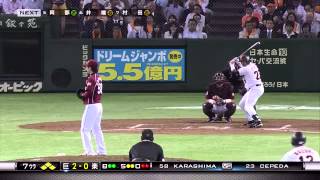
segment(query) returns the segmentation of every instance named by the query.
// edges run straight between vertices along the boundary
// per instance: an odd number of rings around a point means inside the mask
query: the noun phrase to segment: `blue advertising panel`
[[[136,48],[132,49],[117,48],[119,49],[101,48],[95,48],[94,51],[94,58],[99,64],[99,70],[98,72],[101,77],[103,81],[123,81],[152,82],[168,82],[185,81],[185,49],[181,48],[176,49],[170,48],[158,48],[140,49]]]

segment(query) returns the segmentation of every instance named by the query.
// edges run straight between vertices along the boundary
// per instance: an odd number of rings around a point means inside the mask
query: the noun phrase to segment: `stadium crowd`
[[[154,38],[177,39],[187,38],[196,39],[206,39],[208,35],[212,35],[215,20],[213,8],[215,4],[216,0],[0,0],[0,14],[13,14],[16,9],[42,9],[44,5],[53,9],[77,9],[81,10],[92,9],[100,10],[105,9],[121,10],[128,9],[132,12],[129,16],[123,16],[120,14],[116,14],[111,17],[105,16],[80,16],[80,32],[82,38],[90,38],[94,39],[105,38],[124,39],[122,38],[135,39],[147,39]],[[320,0],[236,0],[243,2],[244,8],[241,24],[242,29],[239,33],[239,38],[309,38],[313,38],[320,37]],[[137,16],[137,9],[149,9],[155,15],[145,16]],[[61,19],[61,31],[64,32],[66,20],[63,16]]]
[[[319,5],[320,1],[314,0],[248,0],[245,5],[245,14],[242,18],[241,22],[243,30],[239,34],[239,38],[245,38],[243,39],[254,38],[276,38],[293,39],[297,38],[308,39],[313,38],[320,37],[320,12]]]
[[[117,10],[130,9],[132,13],[128,16],[122,16],[116,14],[109,18],[105,16],[98,16],[84,17],[82,24],[82,30],[81,37],[86,38],[91,38],[95,39],[100,38],[109,38],[120,39],[124,38],[133,39],[147,39],[154,38],[177,39],[185,38],[200,39],[208,38],[206,32],[204,32],[204,28],[207,23],[206,19],[210,19],[212,15],[212,11],[209,7],[209,0],[127,0],[85,0],[81,2],[81,7],[84,9],[110,9]],[[139,16],[136,14],[138,9],[148,9],[154,12],[154,16]]]

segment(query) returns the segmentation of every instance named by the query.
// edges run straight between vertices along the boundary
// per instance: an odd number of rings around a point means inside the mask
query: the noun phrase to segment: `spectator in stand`
[[[299,23],[297,22],[297,18],[295,14],[296,13],[289,13],[287,17],[286,22],[288,21],[293,22],[294,26],[294,27],[293,31],[298,34],[301,32],[301,28]],[[282,32],[283,31],[284,33],[285,29],[285,26],[284,24]]]
[[[128,31],[127,38],[130,39],[145,39],[147,38],[147,34],[144,30],[142,23],[142,21],[134,21],[134,24],[128,24]],[[129,27],[130,25],[130,29],[129,31]]]
[[[146,3],[146,0],[128,0],[129,7],[133,6],[137,6],[137,8],[141,8],[140,9],[144,7]]]
[[[182,12],[183,14],[184,9],[183,7],[179,5],[180,0],[173,0],[172,3],[169,4],[168,7],[165,8],[165,13],[164,13],[166,18],[168,19],[170,15],[175,15],[177,19],[180,19],[181,17]]]
[[[82,26],[83,32],[82,30],[81,37],[84,38],[91,38],[92,34],[92,31],[95,20],[95,17],[93,16],[86,16],[83,22],[83,28]]]
[[[316,34],[311,32],[311,28],[310,24],[306,23],[305,22],[302,26],[302,31],[298,36],[299,39],[314,39],[316,38]]]
[[[130,15],[125,17],[125,22],[129,23],[128,24],[127,29],[127,34],[128,32],[127,37],[129,33],[134,29],[135,29],[135,26],[141,26],[142,22],[142,16],[138,16],[137,14],[138,6],[136,5],[132,5],[130,8],[132,12]]]
[[[253,8],[252,4],[247,4],[245,7],[246,14],[243,16],[241,21],[242,23],[242,27],[244,27],[246,22],[250,20],[251,20],[252,17],[257,17],[260,23],[262,21],[262,17],[258,12],[254,12],[254,8]]]
[[[164,33],[164,38],[167,39],[180,39],[182,38],[182,34],[178,31],[179,25],[175,22],[171,23],[169,25],[169,30]]]
[[[3,3],[3,10],[5,14],[15,14],[15,11],[18,9],[22,9],[22,2],[19,0],[4,0]]]
[[[170,29],[170,25],[173,23],[178,23],[178,20],[176,16],[174,15],[170,15],[168,18],[167,22],[164,24],[163,28],[163,32],[165,32],[169,30]]]
[[[194,15],[199,14],[201,17],[199,21],[198,20],[196,29],[198,32],[202,32],[205,25],[205,16],[203,14],[202,8],[199,4],[195,4],[193,8],[193,12],[188,14],[187,18],[186,19],[185,24],[188,24],[188,25],[185,25],[185,26],[184,30],[185,29],[189,28],[189,23],[188,23],[190,19],[193,19],[194,17]]]
[[[99,10],[104,9],[104,5],[99,3],[98,0],[92,0],[92,1],[84,6],[84,9],[92,9]]]
[[[159,39],[163,38],[163,32],[162,34],[163,31],[160,25],[156,24],[153,31],[152,36],[152,38]]]
[[[292,3],[294,11],[297,17],[297,22],[301,24],[302,24],[304,19],[305,19],[306,13],[305,9],[304,8],[301,4],[301,0],[292,0]],[[289,11],[288,10],[284,13],[283,17],[285,20],[286,18],[289,14]]]
[[[98,3],[102,5],[103,5],[104,8],[102,9],[111,9],[111,0],[97,0]],[[80,4],[82,4],[82,6],[80,7],[84,8],[85,6],[86,5],[90,3],[92,3],[93,0],[80,0]]]
[[[170,4],[171,3],[169,2],[173,0],[156,0],[157,5],[162,6],[160,7],[165,8]]]
[[[52,0],[52,9],[59,10],[63,10],[67,9],[66,0]]]
[[[121,27],[119,24],[115,24],[112,28],[112,38],[118,40],[123,38],[122,34]]]
[[[308,13],[312,13],[316,21],[320,21],[320,14],[316,12],[315,11],[312,5],[308,4],[306,5],[305,6],[305,10],[307,14],[305,15],[308,15]],[[305,23],[305,18],[304,21]]]
[[[273,19],[274,24],[274,28],[273,28],[275,32],[279,33],[280,34],[284,33],[282,32],[283,26],[283,23],[284,25],[282,18],[279,16],[274,16]]]
[[[251,21],[247,21],[245,24],[245,26],[241,32],[239,32],[239,39],[252,39],[259,38],[259,35],[260,31],[258,29],[254,28],[254,23],[256,22]]]
[[[194,5],[196,4],[196,0],[190,0],[185,3],[185,8],[186,8],[183,12],[179,20],[180,24],[186,25],[185,24],[185,22],[188,15],[189,14],[193,12]]]
[[[265,5],[265,1],[263,0],[257,0],[256,5],[254,5],[254,11],[259,13],[261,16],[261,17],[267,13],[267,7]]]
[[[127,24],[119,14],[114,14],[105,24],[106,35],[104,36],[107,38],[112,38],[113,34],[113,32],[112,31],[114,26],[120,27],[121,31],[121,35],[124,37],[126,37],[127,33]]]
[[[202,33],[202,32],[197,31],[197,25],[196,20],[192,19],[191,18],[188,22],[188,28],[184,29],[183,36],[183,38],[188,39],[203,39],[204,37]]]
[[[154,38],[153,37],[155,24],[154,21],[153,16],[147,16],[146,18],[146,22],[145,22],[143,27],[144,33],[145,31],[148,39]]]
[[[298,36],[298,34],[293,31],[294,27],[294,22],[290,21],[287,21],[285,25],[285,30],[283,32],[283,38],[288,39],[296,39]]]
[[[279,16],[279,14],[277,10],[276,9],[276,5],[272,3],[269,3],[267,6],[267,13],[263,15],[263,24],[266,24],[266,20],[271,19],[273,19],[274,16]]]
[[[211,11],[211,10],[207,8],[208,4],[209,4],[209,0],[197,0],[195,1],[191,0],[187,0],[185,4],[185,8],[188,8],[188,3],[189,5],[190,1],[194,1],[191,3],[195,4],[199,4],[200,5],[202,10],[203,10],[204,13],[207,13],[207,11]]]
[[[113,10],[115,8],[119,10],[125,9],[125,3],[123,1],[119,0],[111,0],[111,6]]]
[[[44,0],[22,0],[22,5],[24,9],[43,9]]]
[[[91,37],[93,39],[100,39],[104,36],[102,36],[103,32],[100,27],[100,23],[99,25],[100,22],[96,19],[93,25],[93,27]]]
[[[266,29],[260,32],[260,38],[268,39],[277,38],[281,37],[280,34],[275,31],[274,31],[273,27],[274,29],[274,24],[273,19],[269,19],[267,20],[266,21]]]
[[[308,12],[306,16],[306,21],[304,21],[310,25],[310,31],[315,34],[317,35],[320,31],[320,23],[316,18],[312,12]]]
[[[156,24],[163,25],[166,21],[166,19],[164,15],[164,12],[161,6],[157,5],[154,0],[150,0],[144,7],[144,9],[149,9],[152,13],[153,11],[155,15],[154,17],[154,21]]]

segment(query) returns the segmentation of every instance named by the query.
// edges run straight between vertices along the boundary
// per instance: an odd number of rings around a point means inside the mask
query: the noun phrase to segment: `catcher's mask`
[[[291,142],[292,145],[295,146],[301,146],[305,144],[306,142],[306,138],[303,134],[302,132],[295,132],[292,137]]]
[[[214,81],[221,81],[226,80],[226,78],[224,74],[220,72],[218,72],[214,74],[212,78]]]
[[[153,135],[153,131],[150,129],[146,129],[142,131],[142,132],[141,140],[146,140],[153,141],[154,139]]]
[[[250,63],[250,57],[248,56],[242,55],[244,56],[240,56],[240,63],[244,66],[245,66]]]

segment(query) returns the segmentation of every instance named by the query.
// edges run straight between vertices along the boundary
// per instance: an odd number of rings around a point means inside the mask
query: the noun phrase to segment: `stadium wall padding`
[[[50,39],[52,40],[46,40],[44,50],[44,91],[50,92],[65,91],[73,91],[83,85],[82,70],[82,45],[87,44],[90,50],[88,58],[92,58],[92,49],[96,47],[113,48],[118,47],[129,48],[172,47],[181,47],[186,48],[186,82],[160,82],[153,82],[149,83],[143,82],[104,82],[104,90],[108,92],[154,92],[183,91],[187,92],[198,91],[204,91],[213,74],[218,71],[227,67],[227,61],[238,55],[258,40],[228,40],[218,39],[196,40],[107,40],[80,40],[76,39],[70,40]],[[264,40],[259,47],[256,48],[256,54],[260,48],[262,51],[276,49],[286,49],[287,53],[286,60],[286,64],[268,64],[259,62],[259,55],[256,59],[262,75],[262,79],[266,84],[266,91],[285,92],[296,92],[303,91],[320,92],[320,40]],[[70,73],[71,79],[69,85],[57,85],[52,82],[53,71],[60,68],[67,69]],[[282,82],[288,82],[287,87],[282,87]],[[62,74],[55,77],[63,78],[63,72]],[[261,56],[267,59],[268,56]]]

